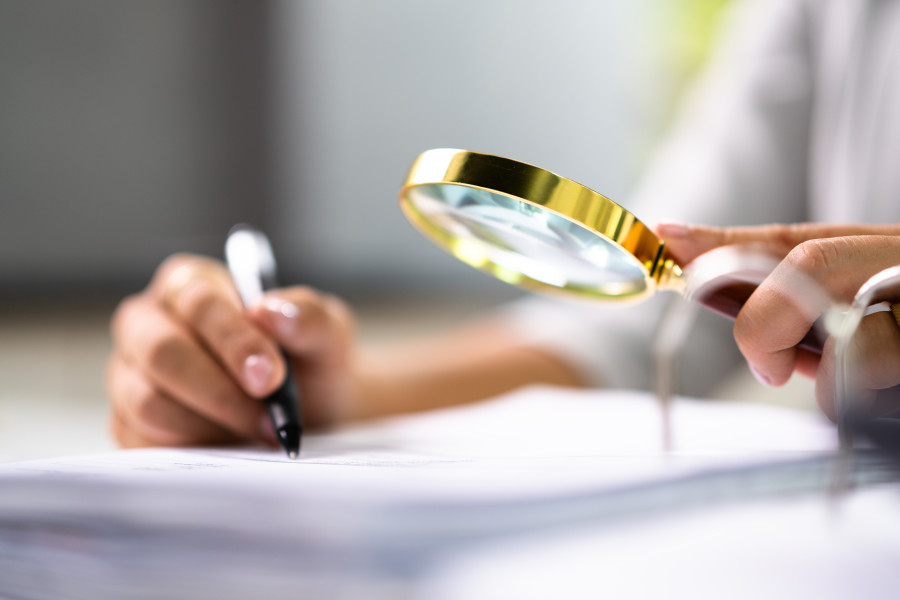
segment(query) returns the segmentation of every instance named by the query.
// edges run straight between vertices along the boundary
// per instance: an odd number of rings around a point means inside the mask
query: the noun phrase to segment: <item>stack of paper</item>
[[[0,465],[0,597],[23,598],[368,598],[416,596],[429,574],[475,550],[522,536],[610,527],[656,515],[756,497],[825,490],[834,479],[834,429],[819,416],[768,407],[678,400],[673,409],[675,448],[669,455],[661,451],[659,413],[652,397],[630,392],[581,392],[536,388],[475,406],[389,420],[305,439],[301,459],[293,463],[274,451],[255,449],[165,449],[129,451]],[[872,464],[860,472],[866,480],[888,480],[895,475]]]

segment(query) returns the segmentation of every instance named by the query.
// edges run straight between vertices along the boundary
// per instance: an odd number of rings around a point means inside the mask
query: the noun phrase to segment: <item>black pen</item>
[[[236,225],[229,233],[225,247],[226,262],[238,292],[245,307],[253,306],[261,300],[264,291],[277,287],[276,276],[276,264],[270,243],[263,233],[247,225]],[[279,388],[264,400],[278,439],[290,459],[296,459],[299,455],[302,432],[303,428],[299,408],[299,391],[290,370],[290,362],[285,352],[281,351],[287,365],[285,379]]]

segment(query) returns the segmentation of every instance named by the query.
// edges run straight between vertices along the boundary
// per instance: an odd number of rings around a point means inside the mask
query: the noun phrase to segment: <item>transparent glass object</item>
[[[498,267],[511,273],[518,273],[539,282],[558,288],[599,288],[610,294],[635,294],[646,289],[646,269],[634,256],[610,240],[574,221],[538,205],[500,194],[467,186],[444,183],[418,186],[408,191],[408,200],[429,224],[440,231],[454,255],[477,268]]]

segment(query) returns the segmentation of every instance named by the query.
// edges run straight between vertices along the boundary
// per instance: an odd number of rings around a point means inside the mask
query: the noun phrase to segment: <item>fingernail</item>
[[[290,337],[295,333],[297,320],[300,311],[297,305],[272,296],[264,300],[263,305],[265,308],[275,315],[275,324],[279,334],[283,337]]]
[[[661,223],[657,225],[657,231],[662,238],[677,239],[687,237],[691,231],[691,227],[687,225],[679,223]]]
[[[263,440],[271,444],[277,444],[278,440],[276,434],[272,421],[268,414],[263,414],[260,419],[259,426],[260,434]]]
[[[263,355],[257,354],[249,356],[245,361],[244,366],[245,380],[252,393],[263,393],[267,388],[270,377],[273,371],[273,366],[270,360]]]
[[[766,386],[771,386],[772,384],[770,379],[764,374],[760,371],[752,364],[748,363],[749,368],[751,372],[758,381],[762,384]]]

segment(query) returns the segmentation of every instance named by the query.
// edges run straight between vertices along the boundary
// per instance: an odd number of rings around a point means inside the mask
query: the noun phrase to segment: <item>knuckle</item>
[[[164,304],[171,306],[184,289],[193,285],[198,281],[207,280],[222,280],[227,277],[222,266],[219,262],[207,257],[189,254],[176,254],[166,258],[157,269],[148,288],[152,295],[161,300]]]
[[[198,261],[202,257],[188,253],[177,253],[167,257],[160,264],[156,271],[156,277],[163,278],[167,277],[176,270],[185,265],[189,265]]]
[[[819,273],[828,269],[839,260],[840,256],[833,239],[814,239],[802,242],[793,248],[789,253],[786,260],[793,267],[802,272],[813,274]]]
[[[157,289],[161,294],[165,294],[165,288],[171,284],[171,281],[175,275],[183,270],[189,269],[191,264],[195,263],[198,257],[184,253],[179,253],[167,257],[157,268],[151,280],[149,288]]]
[[[213,285],[201,278],[193,280],[191,284],[184,287],[178,299],[178,308],[184,318],[190,322],[198,322],[211,312],[220,300],[219,295]]]

